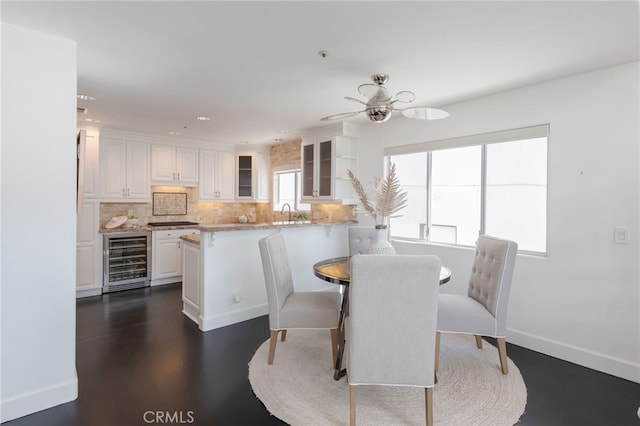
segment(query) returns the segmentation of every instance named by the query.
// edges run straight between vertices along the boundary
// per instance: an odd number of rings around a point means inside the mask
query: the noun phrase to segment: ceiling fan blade
[[[379,86],[377,85],[372,84],[368,83],[370,84],[363,84],[359,86],[358,87],[358,91],[359,93],[367,98],[369,98],[373,97],[376,93]]]
[[[336,120],[352,117],[364,111],[355,111],[357,112],[353,112],[341,113],[321,118],[320,121],[323,121]]]
[[[402,110],[402,114],[407,118],[420,119],[430,120],[443,119],[449,116],[448,112],[440,109],[424,107],[415,107]]]
[[[343,99],[353,102],[356,102],[362,104],[362,105],[366,105],[367,104],[359,99],[347,96]]]
[[[380,101],[386,101],[391,99],[391,96],[386,88],[378,85],[372,84],[363,84],[358,87],[358,92],[362,95],[369,99],[376,97]]]
[[[410,91],[401,91],[396,94],[396,98],[395,101],[403,103],[409,103],[414,101],[416,97],[414,93]]]

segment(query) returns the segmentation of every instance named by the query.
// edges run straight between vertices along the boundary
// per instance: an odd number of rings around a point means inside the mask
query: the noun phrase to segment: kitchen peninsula
[[[269,222],[267,223],[199,225],[192,228],[200,230],[200,235],[183,236],[183,313],[198,325],[203,332],[268,314],[268,310],[262,265],[258,244],[259,239],[276,232],[281,232],[285,237],[294,285],[300,291],[339,289],[313,276],[312,265],[321,259],[348,255],[348,226],[354,222]]]

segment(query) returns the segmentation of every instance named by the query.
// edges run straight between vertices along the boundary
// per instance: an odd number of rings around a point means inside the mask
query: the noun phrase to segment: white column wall
[[[548,156],[548,257],[518,256],[510,302],[507,341],[640,383],[640,366],[639,199],[640,140],[639,121],[639,64],[635,62],[446,106],[452,116],[442,121],[410,120],[399,116],[382,125],[361,125],[359,138],[360,176],[366,183],[383,174],[383,149],[389,147],[549,123],[550,129]],[[453,271],[452,281],[440,290],[459,293],[465,291],[471,262],[471,250],[394,242],[400,253],[436,253]],[[614,226],[625,226],[630,229],[631,241],[628,245],[614,244]]]
[[[1,324],[1,421],[10,420],[75,399],[77,395],[77,380],[75,366],[75,333],[76,147],[76,43],[2,23],[2,42],[1,211]]]

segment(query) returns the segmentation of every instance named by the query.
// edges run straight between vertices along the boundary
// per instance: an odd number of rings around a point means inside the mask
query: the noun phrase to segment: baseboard
[[[11,397],[1,402],[1,415],[0,422],[5,422],[56,406],[65,403],[75,400],[78,396],[78,381],[76,372],[73,379],[56,385]]]
[[[208,331],[230,325],[268,314],[268,304],[264,304],[251,307],[226,313],[209,316],[201,318],[200,329],[203,331]]]
[[[102,294],[102,286],[99,286],[101,287],[86,289],[78,289],[76,292],[76,298],[82,298],[86,297],[97,296]]]
[[[182,276],[177,276],[179,277],[170,277],[166,278],[152,279],[150,283],[150,286],[157,286],[176,283],[182,282]]]
[[[199,326],[201,325],[200,323],[199,312],[195,309],[194,309],[186,303],[183,303],[183,308],[182,312],[185,316],[191,320]]]
[[[579,365],[634,382],[640,384],[640,364],[613,357],[612,356],[554,340],[522,331],[508,328],[507,333],[507,342]]]

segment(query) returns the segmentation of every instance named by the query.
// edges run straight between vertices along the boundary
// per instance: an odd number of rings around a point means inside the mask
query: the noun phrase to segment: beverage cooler
[[[104,260],[103,293],[118,291],[149,286],[151,278],[151,232],[141,232],[139,233],[111,233],[103,234],[104,244],[103,252]]]

